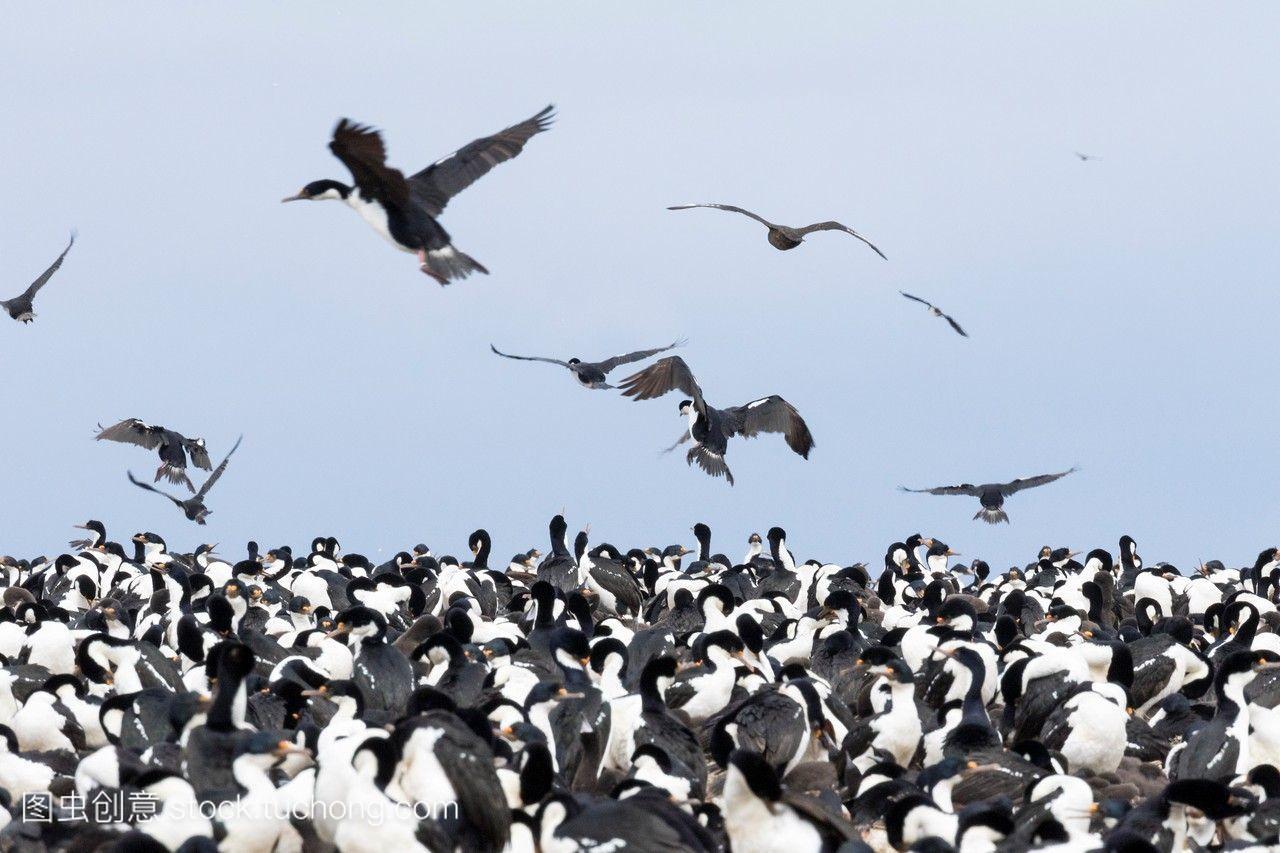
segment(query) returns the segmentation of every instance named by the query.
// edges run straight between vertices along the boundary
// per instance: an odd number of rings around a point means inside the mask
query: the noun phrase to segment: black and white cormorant
[[[796,409],[782,397],[775,395],[753,401],[743,406],[718,409],[706,403],[699,385],[685,362],[678,355],[663,359],[624,380],[620,386],[624,395],[639,400],[654,399],[676,388],[694,397],[680,402],[679,413],[690,421],[688,429],[670,449],[675,448],[692,437],[694,445],[687,454],[688,465],[696,461],[705,472],[714,477],[725,476],[730,485],[735,481],[724,459],[729,439],[735,436],[754,437],[762,432],[783,433],[790,449],[807,459],[814,445],[814,440],[805,422]]]
[[[958,495],[978,497],[983,508],[973,516],[975,520],[980,518],[988,524],[1008,523],[1009,517],[1002,509],[1005,499],[1018,491],[1048,484],[1078,470],[1074,467],[1063,472],[1016,479],[1006,483],[990,483],[976,486],[968,483],[952,486],[918,489],[911,489],[900,485],[900,490],[913,493],[925,493],[935,495]]]
[[[204,500],[210,490],[226,469],[231,457],[239,446],[243,437],[241,435],[231,449],[198,490],[191,498],[179,499],[146,483],[139,481],[129,472],[128,477],[133,484],[143,489],[157,493],[169,499],[181,510],[187,518],[201,525],[206,525],[206,518],[213,512],[205,505]]]
[[[404,653],[387,641],[387,622],[381,613],[367,607],[357,605],[338,614],[335,628],[330,635],[334,637],[345,637],[354,652],[352,680],[364,696],[367,709],[402,714],[416,682],[412,665]]]
[[[68,245],[54,262],[34,281],[27,288],[24,292],[8,300],[0,300],[0,308],[7,312],[11,318],[25,324],[32,323],[36,316],[33,305],[34,299],[39,291],[59,269],[75,240],[75,235],[73,231]]]
[[[345,118],[338,123],[329,146],[332,153],[346,165],[356,183],[354,187],[330,179],[314,181],[282,201],[341,199],[358,212],[378,233],[402,251],[417,253],[421,270],[444,285],[475,272],[489,273],[485,267],[453,246],[449,235],[437,220],[450,200],[500,163],[516,157],[531,137],[549,128],[554,112],[550,105],[536,115],[491,136],[480,138],[406,179],[401,171],[386,165],[386,149],[378,131]]]
[[[134,444],[148,449],[157,451],[162,463],[156,472],[154,483],[163,478],[172,483],[187,486],[191,492],[195,489],[186,473],[188,453],[194,466],[207,471],[211,470],[211,464],[204,438],[188,438],[163,426],[148,424],[136,418],[129,418],[104,429],[100,425],[95,439]]]
[[[668,345],[656,348],[637,351],[595,362],[585,362],[575,357],[570,358],[567,362],[547,357],[536,357],[513,355],[499,351],[491,343],[491,350],[497,355],[510,359],[536,361],[554,364],[568,369],[583,388],[598,390],[611,389],[615,388],[607,382],[607,374],[621,365],[636,362],[684,344],[685,340],[679,339]]]

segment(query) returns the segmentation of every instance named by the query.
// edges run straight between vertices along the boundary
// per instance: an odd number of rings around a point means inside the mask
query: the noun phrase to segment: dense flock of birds
[[[878,567],[797,560],[782,528],[751,536],[741,559],[713,551],[711,530],[698,523],[686,543],[624,549],[577,534],[557,514],[545,557],[536,547],[496,561],[485,529],[473,532],[465,562],[418,544],[379,565],[320,536],[305,554],[249,542],[242,559],[223,559],[210,544],[177,554],[154,532],[113,542],[100,521],[53,560],[0,558],[4,588],[0,620],[0,850],[225,851],[766,851],[1275,850],[1280,841],[1280,549],[1268,548],[1241,568],[1210,560],[1186,575],[1170,564],[1145,564],[1132,537],[1121,537],[1118,554],[1044,547],[1030,564],[995,573],[980,559],[958,564],[946,543],[917,534],[890,545]],[[42,820],[19,815],[39,796],[48,804]],[[203,450],[171,435],[161,439],[200,458]],[[84,808],[127,801],[127,813]]]

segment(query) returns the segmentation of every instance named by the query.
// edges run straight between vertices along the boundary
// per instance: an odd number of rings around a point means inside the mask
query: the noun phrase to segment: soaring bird
[[[779,250],[789,250],[799,246],[806,236],[817,231],[842,231],[857,238],[866,244],[883,259],[887,259],[883,253],[867,239],[847,226],[835,221],[825,221],[798,228],[773,223],[752,212],[732,205],[713,203],[699,203],[671,206],[668,210],[683,210],[695,208],[710,208],[740,213],[764,225],[768,230],[768,242]]]
[[[1092,160],[1097,160],[1101,158],[1099,156],[1093,155],[1083,153],[1076,151],[1075,156],[1082,162],[1086,162]]]
[[[196,493],[192,497],[185,500],[181,500],[135,478],[132,473],[128,472],[129,480],[135,485],[146,490],[154,492],[167,498],[180,508],[188,519],[196,522],[201,525],[205,525],[207,516],[212,512],[204,505],[204,499],[226,469],[231,457],[239,446],[243,437],[241,435],[228,453]]]
[[[33,302],[36,295],[39,291],[59,269],[75,240],[75,233],[72,232],[68,245],[54,262],[21,294],[8,300],[0,300],[0,308],[4,309],[12,319],[26,324],[33,322],[36,315],[33,309]]]
[[[1016,479],[1007,483],[990,483],[976,486],[968,483],[958,485],[925,489],[910,489],[904,486],[899,487],[902,491],[916,493],[926,493],[936,495],[962,495],[980,498],[982,509],[972,518],[985,520],[988,524],[1009,523],[1009,518],[1002,508],[1004,502],[1007,497],[1019,491],[1045,485],[1076,471],[1074,467],[1063,472]]]
[[[136,418],[129,418],[105,429],[99,424],[99,433],[95,436],[96,440],[106,440],[137,445],[150,450],[157,450],[162,463],[156,472],[154,482],[158,482],[162,476],[168,481],[175,484],[185,484],[192,493],[195,489],[185,471],[188,453],[194,465],[206,471],[212,469],[204,438],[188,438],[175,431],[162,426],[147,424]]]
[[[689,428],[669,450],[692,438],[694,443],[686,457],[688,465],[696,461],[705,472],[714,477],[724,476],[731,486],[735,481],[724,459],[729,439],[734,436],[753,437],[762,432],[783,433],[789,448],[806,459],[814,446],[814,440],[805,422],[796,409],[782,397],[775,395],[755,400],[743,406],[718,409],[706,404],[700,388],[686,363],[678,355],[659,360],[649,367],[625,379],[620,386],[623,395],[639,400],[656,398],[676,388],[693,397],[679,404],[679,413],[689,419]]]
[[[936,317],[941,317],[945,319],[956,332],[962,336],[969,337],[963,329],[953,318],[931,303],[919,297],[900,291],[900,294],[909,299],[925,305],[931,314]]]
[[[606,381],[607,374],[620,365],[636,362],[687,343],[683,338],[667,346],[628,353],[597,362],[584,362],[576,357],[570,358],[567,362],[552,358],[511,355],[497,350],[491,343],[491,350],[497,355],[511,359],[547,362],[564,367],[573,373],[578,382],[583,386],[590,389],[613,389]]]
[[[536,115],[491,136],[480,138],[406,179],[401,171],[386,165],[386,150],[379,131],[344,118],[338,122],[329,146],[334,155],[350,170],[356,186],[352,187],[331,179],[313,181],[282,201],[341,199],[358,212],[376,231],[402,251],[417,253],[421,270],[444,285],[475,272],[489,273],[485,267],[453,246],[449,235],[437,220],[450,200],[496,166],[517,156],[531,137],[549,128],[554,110],[550,105]]]

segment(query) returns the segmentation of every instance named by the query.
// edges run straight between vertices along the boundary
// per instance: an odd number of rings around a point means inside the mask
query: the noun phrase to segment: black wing
[[[128,478],[134,485],[144,489],[166,497],[179,507],[183,507],[184,502],[153,486],[144,482],[139,481],[133,476],[131,472],[127,472]]]
[[[163,427],[149,425],[136,418],[129,418],[105,429],[99,424],[99,433],[95,436],[95,440],[107,440],[132,444],[153,450],[158,448],[161,444],[164,431]]]
[[[907,293],[903,291],[899,291],[904,297],[925,305],[930,308],[935,307],[929,302],[919,297]]]
[[[608,373],[620,365],[639,361],[664,351],[684,345],[687,341],[683,339],[678,339],[669,345],[653,349],[643,350],[613,357],[596,364],[603,373]]]
[[[1000,489],[1003,494],[1009,495],[1019,491],[1044,485],[1050,483],[1068,475],[1078,469],[1074,467],[1064,472],[1040,475],[1027,478],[1019,478],[1005,484],[1000,484]]]
[[[243,436],[241,435],[226,456],[201,487],[195,496],[195,500],[202,500],[227,468],[230,459],[242,441]]]
[[[915,493],[926,493],[934,495],[963,495],[977,497],[981,495],[981,489],[971,484],[959,484],[961,485],[920,489],[911,489],[904,486],[899,487],[900,491]]]
[[[183,444],[193,463],[199,468],[206,471],[211,469],[211,461],[209,457],[207,448],[202,440],[198,439],[191,439],[183,437]]]
[[[835,221],[826,221],[812,224],[803,228],[795,229],[801,236],[817,231],[841,231],[855,237],[866,244],[883,259],[888,260],[881,250],[860,234],[847,226]]]
[[[697,208],[708,208],[740,213],[753,219],[769,228],[773,228],[778,227],[773,223],[769,222],[758,215],[745,209],[731,205],[715,203],[696,203],[683,205],[669,206],[667,210],[683,210]]]
[[[75,233],[72,232],[68,245],[54,262],[34,281],[29,286],[24,293],[22,298],[29,300],[33,299],[36,294],[49,280],[59,269],[75,241]]]
[[[944,314],[943,317],[956,332],[962,336],[968,337],[967,333],[963,329],[950,315]]]
[[[468,187],[498,164],[512,159],[518,155],[531,137],[549,128],[554,118],[553,106],[549,105],[533,117],[505,129],[493,135],[476,140],[410,177],[408,183],[414,201],[434,216],[440,215],[450,199]]]
[[[806,459],[814,445],[812,436],[805,422],[796,409],[779,395],[772,395],[741,406],[725,410],[733,433],[750,438],[762,432],[782,433],[792,450]]]
[[[498,351],[491,343],[491,351],[500,356],[511,359],[537,361],[555,364],[566,368],[570,367],[567,362],[551,358],[541,357],[533,357],[513,355]]]
[[[358,187],[363,193],[387,206],[403,208],[408,207],[410,200],[410,189],[402,173],[398,170],[387,166],[385,145],[378,131],[370,127],[357,124],[343,117],[335,128],[329,147],[333,154],[342,161],[351,173]]]
[[[619,387],[624,395],[639,400],[656,398],[674,389],[678,389],[693,397],[698,408],[704,411],[705,405],[701,390],[687,364],[677,355],[659,360],[649,367],[623,380]]]

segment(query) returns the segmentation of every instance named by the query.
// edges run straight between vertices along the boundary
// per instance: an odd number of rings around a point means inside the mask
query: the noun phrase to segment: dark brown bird
[[[1001,509],[1007,497],[1019,491],[1044,485],[1066,476],[1078,469],[1074,467],[1063,472],[1016,479],[1006,483],[990,483],[976,486],[968,483],[952,486],[923,489],[910,489],[904,486],[899,487],[902,491],[916,493],[926,493],[934,495],[961,495],[979,498],[983,508],[973,517],[976,520],[980,518],[989,524],[1009,523],[1008,515]]]
[[[962,336],[968,337],[967,333],[963,329],[951,316],[945,313],[931,303],[919,297],[900,291],[901,295],[908,299],[915,301],[924,305],[928,308],[930,314],[936,317],[944,318],[957,333]]]
[[[57,272],[75,241],[75,235],[73,231],[68,245],[54,262],[21,294],[8,300],[0,300],[0,305],[14,320],[27,324],[32,323],[36,315],[33,309],[34,298],[39,291],[50,279]]]
[[[855,237],[866,244],[883,259],[887,259],[883,252],[863,236],[847,226],[835,221],[823,221],[800,228],[795,228],[771,222],[750,211],[732,205],[713,203],[692,204],[669,206],[668,210],[683,210],[695,208],[709,208],[740,213],[764,225],[768,230],[768,242],[776,248],[783,251],[793,249],[801,244],[806,236],[814,232],[823,231],[841,231]]]
[[[192,497],[184,500],[179,499],[155,487],[138,480],[128,471],[128,478],[133,484],[141,488],[161,495],[169,499],[181,510],[188,519],[196,522],[201,525],[205,525],[207,516],[213,513],[204,505],[204,499],[226,469],[232,455],[240,445],[243,436],[240,436],[232,448],[217,467],[200,488]]]

